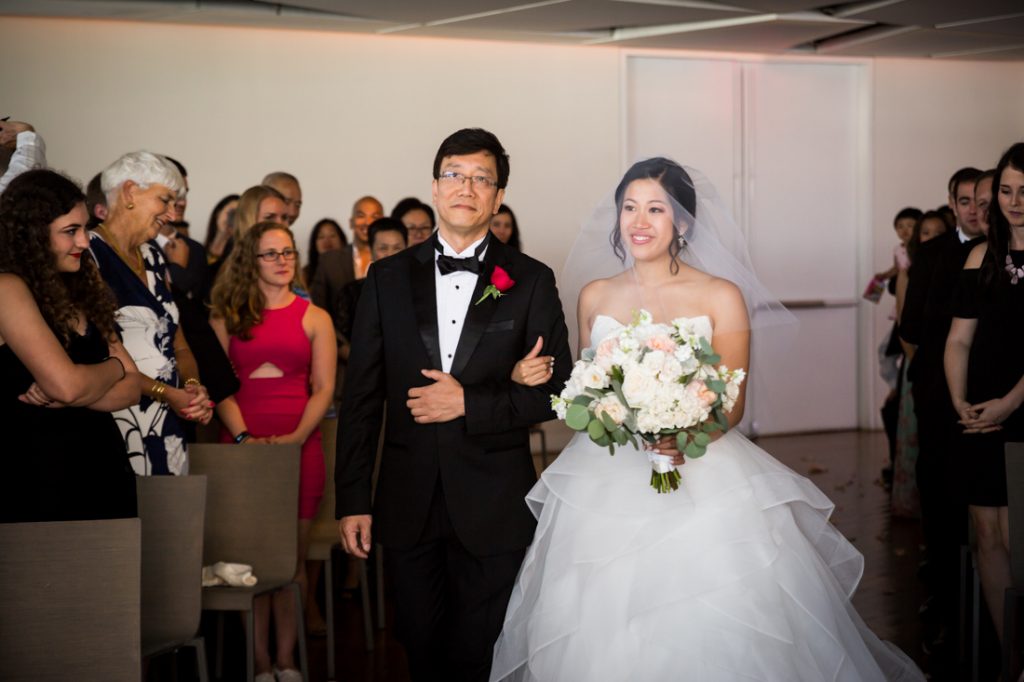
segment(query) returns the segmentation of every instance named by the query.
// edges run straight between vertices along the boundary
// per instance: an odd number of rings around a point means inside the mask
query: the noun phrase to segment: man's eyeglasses
[[[442,184],[462,186],[468,178],[472,187],[486,190],[494,189],[497,185],[496,181],[485,176],[468,176],[462,173],[451,171],[446,171],[439,174],[438,179]]]
[[[296,249],[287,248],[282,251],[278,251],[272,250],[256,254],[258,258],[262,259],[265,262],[276,262],[281,256],[287,261],[291,261],[296,259],[298,252]]]

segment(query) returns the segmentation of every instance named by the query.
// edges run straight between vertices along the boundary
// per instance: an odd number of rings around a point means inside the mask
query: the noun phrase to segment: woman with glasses
[[[241,236],[213,290],[211,323],[234,366],[241,384],[240,392],[218,404],[218,414],[225,427],[223,442],[302,443],[296,580],[305,592],[305,563],[311,522],[317,511],[325,480],[324,457],[319,426],[332,400],[335,376],[336,344],[333,325],[327,313],[294,293],[299,277],[299,260],[292,232],[282,224],[262,221]],[[278,680],[302,680],[295,667],[293,652],[297,637],[295,605],[286,591],[258,601],[255,608],[257,680],[273,680],[268,638],[271,603],[276,624],[276,664]]]

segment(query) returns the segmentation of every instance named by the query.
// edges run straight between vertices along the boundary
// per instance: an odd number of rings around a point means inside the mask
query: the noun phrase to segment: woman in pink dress
[[[336,340],[329,314],[294,293],[298,280],[298,254],[292,232],[281,224],[265,222],[252,226],[235,247],[212,293],[212,325],[233,364],[242,386],[236,395],[221,402],[216,409],[225,429],[221,439],[226,442],[302,443],[299,498],[298,545],[296,580],[305,591],[305,561],[311,522],[317,512],[325,480],[324,456],[319,425],[333,397],[336,357]],[[255,608],[256,682],[274,680],[301,680],[292,657],[297,636],[295,604],[286,591],[273,595],[273,614],[276,624],[276,672],[272,672],[269,644],[270,598],[258,599]]]

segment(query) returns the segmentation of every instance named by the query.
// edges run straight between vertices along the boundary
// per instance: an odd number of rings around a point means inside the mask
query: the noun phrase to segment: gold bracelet
[[[200,380],[194,377],[189,377],[191,378],[186,379],[184,383],[184,387],[195,386],[197,387],[202,386]]]
[[[151,389],[151,396],[153,400],[164,403],[165,399],[164,395],[167,388],[166,384],[155,380],[154,385]]]

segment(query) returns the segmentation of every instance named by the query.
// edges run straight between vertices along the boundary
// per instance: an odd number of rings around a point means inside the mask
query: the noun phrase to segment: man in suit
[[[572,369],[566,326],[551,269],[489,237],[489,221],[501,205],[508,176],[508,157],[495,135],[480,129],[463,129],[444,140],[434,160],[433,200],[439,216],[439,232],[427,241],[372,265],[356,313],[338,440],[336,482],[339,528],[345,550],[364,558],[375,540],[383,545],[397,611],[398,635],[406,648],[413,680],[487,680],[493,649],[522,558],[533,536],[535,521],[523,499],[537,479],[529,447],[529,426],[552,418],[549,395],[558,392]],[[543,353],[554,358],[548,383],[532,388],[511,382],[513,365],[531,350],[539,336],[543,338]],[[371,516],[371,478],[384,407],[387,421],[378,483]],[[499,281],[503,270],[515,284]]]
[[[337,323],[338,298],[342,289],[351,281],[365,277],[369,265],[372,260],[368,238],[368,229],[372,223],[383,216],[383,205],[373,196],[364,196],[354,203],[349,223],[353,238],[351,245],[338,251],[333,251],[322,254],[310,291],[313,302],[328,311]]]
[[[915,348],[907,374],[911,382],[918,427],[919,455],[916,468],[928,562],[927,579],[936,629],[929,638],[945,651],[937,652],[937,660],[953,654],[955,628],[958,621],[957,588],[959,572],[959,546],[966,537],[966,503],[956,477],[956,446],[961,432],[946,381],[943,361],[946,341],[952,321],[952,302],[961,270],[973,246],[983,239],[974,203],[974,190],[980,171],[974,168],[963,168],[955,173],[949,183],[949,203],[957,218],[957,227],[921,245],[915,254],[908,275],[908,286],[899,326],[901,337]]]

